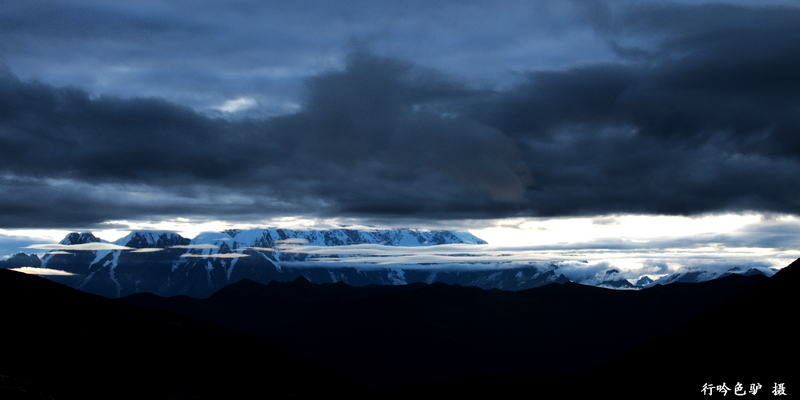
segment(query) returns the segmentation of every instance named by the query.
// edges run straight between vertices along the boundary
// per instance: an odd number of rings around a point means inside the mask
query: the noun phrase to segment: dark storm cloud
[[[475,95],[471,90],[437,76],[435,72],[420,69],[398,61],[374,57],[363,53],[355,53],[351,58],[348,69],[340,73],[333,73],[311,80],[305,110],[291,117],[285,130],[300,130],[293,136],[300,164],[307,166],[322,162],[346,168],[357,175],[374,170],[376,178],[392,182],[397,179],[410,186],[424,179],[443,180],[440,185],[421,188],[422,198],[437,198],[448,186],[446,180],[453,180],[463,188],[476,188],[476,195],[486,192],[496,200],[519,200],[531,179],[516,146],[498,130],[467,119],[442,114],[438,104]],[[404,195],[418,197],[417,189]],[[360,193],[364,189],[352,188]]]
[[[77,88],[54,88],[41,83],[22,81],[6,71],[0,84],[0,161],[4,177],[3,226],[23,226],[27,223],[56,225],[84,221],[88,223],[144,215],[265,214],[290,211],[299,212],[398,214],[448,213],[448,209],[474,211],[487,202],[520,202],[532,180],[516,146],[498,130],[466,119],[441,114],[439,104],[476,95],[470,90],[434,72],[403,62],[358,52],[351,56],[346,71],[332,72],[309,81],[304,111],[293,115],[260,120],[230,121],[206,117],[189,109],[156,99],[92,98]]]
[[[105,96],[80,88],[22,79],[8,69],[0,74],[0,227],[69,226],[124,219],[193,216],[245,219],[290,213],[323,216],[438,219],[638,213],[688,214],[748,210],[798,213],[797,177],[800,170],[800,63],[800,10],[793,8],[726,6],[609,6],[598,1],[582,18],[581,34],[591,29],[618,58],[525,72],[516,85],[494,90],[413,60],[375,55],[374,46],[413,25],[414,19],[393,11],[386,15],[402,18],[401,28],[382,32],[361,18],[378,12],[365,4],[350,15],[335,7],[329,11],[341,24],[325,25],[333,37],[352,28],[368,33],[366,43],[342,58],[343,68],[326,67],[322,73],[300,73],[265,63],[265,74],[304,82],[295,113],[246,119],[213,118],[173,98]],[[120,30],[108,40],[128,49],[119,52],[144,66],[139,76],[149,84],[163,82],[167,89],[207,85],[216,97],[226,81],[233,84],[226,101],[243,93],[236,91],[258,80],[233,64],[253,66],[281,52],[283,57],[314,58],[291,47],[319,48],[319,28],[289,28],[291,18],[263,28],[271,33],[251,38],[256,45],[231,46],[231,37],[246,43],[254,21],[243,16],[265,10],[219,9],[218,21],[242,17],[242,25],[216,23],[209,13],[157,18],[143,10],[112,3],[108,7],[88,6],[62,16],[68,33],[86,21],[85,37],[95,38],[119,24]],[[81,47],[74,33],[58,40],[60,27],[43,26],[57,19],[52,12],[40,16],[1,14],[10,28],[0,35],[25,39],[13,44],[3,39],[4,52],[40,54],[37,39],[53,50],[58,43]],[[170,51],[197,63],[179,76],[157,66]],[[492,49],[494,41],[481,41],[477,30],[463,32],[472,49]],[[259,96],[282,84],[271,82],[252,86],[248,95]],[[558,35],[568,36],[576,21],[562,25]],[[481,14],[474,7],[457,15],[475,17]],[[159,50],[145,53],[148,40]],[[208,57],[215,50],[231,58]],[[291,11],[272,10],[283,16],[301,11]],[[470,18],[455,25],[468,27]]]
[[[346,54],[354,43],[368,43],[371,51],[379,55],[400,58],[495,85],[497,80],[506,83],[508,71],[521,71],[534,67],[559,65],[611,52],[586,37],[589,27],[581,27],[581,35],[573,36],[569,2],[541,2],[533,5],[516,1],[470,2],[434,2],[413,0],[394,2],[352,1],[315,1],[263,2],[259,1],[197,2],[191,8],[176,2],[133,2],[115,1],[6,2],[0,12],[0,55],[22,79],[36,78],[55,86],[77,85],[93,95],[103,94],[123,97],[156,96],[206,112],[229,100],[248,95],[256,100],[261,116],[287,113],[298,100],[296,91],[304,78],[344,67]]]
[[[741,147],[760,146],[755,150],[798,156],[796,131],[800,127],[796,112],[800,90],[800,78],[796,66],[800,60],[800,30],[796,23],[800,12],[797,8],[763,7],[744,7],[720,4],[709,4],[700,6],[641,6],[621,12],[618,17],[599,24],[610,40],[622,48],[628,37],[652,37],[650,44],[639,50],[647,55],[643,62],[632,64],[618,64],[627,74],[626,79],[615,79],[613,87],[606,89],[591,82],[584,82],[614,99],[615,114],[598,108],[597,112],[618,118],[617,123],[630,123],[641,128],[643,133],[661,138],[674,139],[693,137],[703,144],[711,137],[727,140]],[[761,140],[758,134],[768,134],[767,140]]]
[[[92,99],[84,91],[74,88],[56,88],[36,82],[23,82],[6,72],[0,79],[0,112],[2,145],[0,155],[4,171],[14,174],[97,181],[148,181],[170,176],[202,177],[206,179],[222,178],[233,167],[248,167],[252,161],[247,151],[254,146],[241,147],[241,129],[234,132],[224,121],[208,119],[189,109],[156,99],[141,99],[121,100],[117,98]]]
[[[623,212],[686,214],[725,210],[770,210],[794,213],[798,211],[797,175],[800,165],[800,76],[797,72],[800,50],[800,10],[785,8],[750,8],[708,4],[701,7],[633,7],[612,13],[594,12],[599,30],[616,44],[635,36],[647,46],[637,50],[637,56],[613,63],[588,65],[562,71],[531,72],[527,81],[508,92],[499,93],[492,103],[480,105],[482,121],[519,140],[538,185],[530,194],[530,210],[541,215]]]
[[[21,77],[41,79],[56,86],[77,85],[94,95],[105,94],[123,97],[156,96],[198,109],[207,110],[244,93],[263,95],[263,110],[272,113],[285,111],[285,105],[275,98],[293,99],[293,92],[304,76],[335,66],[334,53],[342,49],[331,42],[340,39],[341,32],[325,30],[328,26],[303,17],[302,7],[292,13],[276,5],[240,2],[201,4],[191,7],[168,3],[105,1],[101,2],[40,2],[33,5],[27,2],[8,2],[0,11],[0,60],[5,59]]]

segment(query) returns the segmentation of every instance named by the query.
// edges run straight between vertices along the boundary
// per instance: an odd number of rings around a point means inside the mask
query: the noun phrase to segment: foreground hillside
[[[762,383],[761,397],[770,393],[774,383],[783,383],[791,391],[797,379],[786,371],[785,360],[797,359],[797,329],[791,322],[790,294],[796,285],[797,262],[771,277],[735,275],[703,283],[665,285],[639,291],[619,291],[569,283],[513,292],[441,284],[351,287],[342,283],[315,285],[302,280],[264,285],[244,279],[203,300],[178,295],[169,299],[142,293],[118,301],[83,293],[41,278],[0,270],[0,301],[4,326],[0,338],[5,356],[0,363],[3,398],[198,398],[332,397],[365,398],[484,395],[496,397],[570,398],[612,394],[617,399],[661,394],[683,399],[699,395],[704,384],[723,385]]]
[[[352,393],[359,388],[348,378],[319,363],[271,344],[179,315],[131,305],[78,291],[42,278],[13,271],[0,270],[0,350],[0,399],[199,399],[293,397],[315,397],[329,392]]]
[[[768,278],[735,275],[708,282],[696,284],[677,283],[638,291],[621,291],[568,283],[518,291],[485,290],[437,283],[389,287],[383,286],[352,287],[342,284],[313,285],[301,278],[293,282],[262,285],[249,280],[230,285],[206,299],[193,299],[185,297],[162,298],[146,294],[133,295],[122,301],[181,313],[275,343],[324,362],[368,385],[381,387],[493,374],[553,377],[575,373],[653,340]]]

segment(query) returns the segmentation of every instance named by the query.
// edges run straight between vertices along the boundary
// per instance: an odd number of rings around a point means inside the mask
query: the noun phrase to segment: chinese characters
[[[701,390],[702,394],[708,396],[717,395],[726,396],[730,393],[736,396],[756,395],[762,388],[761,383],[750,383],[749,387],[745,387],[742,383],[738,382],[734,385],[732,389],[724,382],[717,385],[706,383],[703,386]],[[772,392],[773,396],[787,396],[785,383],[776,383],[773,384]]]

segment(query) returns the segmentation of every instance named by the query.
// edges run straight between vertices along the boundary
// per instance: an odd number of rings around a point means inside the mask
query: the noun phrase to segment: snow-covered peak
[[[647,276],[641,276],[634,286],[639,287],[644,287],[652,285],[654,281],[649,277]]]
[[[59,243],[63,245],[73,245],[80,244],[101,242],[101,239],[96,237],[90,232],[74,232],[70,233],[61,241]]]
[[[240,242],[239,240],[235,240],[231,233],[232,229],[227,231],[219,232],[203,232],[199,234],[194,238],[190,242],[191,245],[203,245],[212,244],[218,246],[223,243],[227,243],[229,247],[235,242]]]
[[[192,242],[197,244],[204,243],[215,243],[225,240],[233,240],[238,247],[276,247],[282,242],[303,240],[306,244],[316,246],[338,246],[360,244],[379,244],[393,246],[428,246],[444,244],[486,244],[486,242],[467,232],[455,231],[437,231],[417,230],[401,228],[395,229],[359,229],[298,230],[290,229],[268,228],[256,228],[243,230],[235,229],[227,230],[223,232],[209,232],[198,235]]]
[[[186,245],[191,241],[174,232],[166,231],[134,231],[124,237],[114,242],[119,245],[135,248],[162,248],[179,245]]]
[[[489,244],[486,241],[475,236],[468,232],[460,231],[449,231],[452,235],[460,240],[465,244]]]

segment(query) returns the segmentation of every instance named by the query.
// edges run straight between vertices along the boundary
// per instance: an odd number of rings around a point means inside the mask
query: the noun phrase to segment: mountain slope
[[[6,270],[0,270],[0,318],[3,322],[0,338],[3,356],[0,360],[0,398],[113,399],[221,398],[312,397],[337,393],[349,396],[358,394],[360,389],[347,378],[318,363],[276,346],[179,315],[136,306],[78,291],[42,278]]]
[[[518,393],[530,393],[541,398],[601,398],[605,396],[617,399],[666,398],[672,399],[709,398],[795,398],[800,383],[792,362],[799,357],[797,341],[800,331],[791,319],[796,313],[794,304],[800,266],[800,259],[762,282],[701,313],[696,317],[647,343],[580,372],[552,378],[511,375],[496,375],[407,387],[392,392],[398,399],[422,395],[433,396],[489,396],[503,398],[516,397]],[[785,388],[786,396],[773,394],[776,384]],[[718,391],[720,387],[729,388],[728,394]],[[714,393],[702,390],[713,385]],[[701,284],[682,284],[686,288]],[[591,336],[594,330],[583,334]]]
[[[315,285],[301,278],[293,282],[260,284],[244,279],[203,300],[184,296],[164,298],[150,294],[138,294],[118,301],[83,293],[35,276],[0,270],[0,317],[5,325],[0,334],[3,356],[0,360],[0,398],[255,398],[293,396],[305,397],[406,398],[413,396],[468,396],[569,398],[611,395],[615,398],[667,397],[684,398],[701,395],[702,384],[763,383],[759,397],[771,397],[772,382],[785,383],[789,391],[796,387],[796,376],[786,362],[797,357],[797,328],[791,322],[798,261],[771,277],[735,275],[703,283],[665,285],[640,291],[619,291],[569,283],[513,292],[440,284],[352,287],[342,283]],[[303,348],[305,353],[379,389],[368,392],[332,370],[252,337],[272,337]],[[138,303],[197,315],[253,336],[243,336],[173,313],[124,304]]]
[[[676,330],[582,375],[577,379],[590,378],[599,381],[609,377],[607,371],[635,382],[629,389],[642,391],[658,387],[662,393],[688,398],[695,397],[707,398],[710,392],[702,393],[703,385],[727,386],[732,396],[737,383],[741,384],[746,392],[752,384],[760,384],[761,388],[755,395],[747,392],[747,398],[775,398],[772,391],[775,384],[784,384],[789,391],[789,398],[798,394],[800,380],[791,361],[799,359],[800,351],[797,341],[800,336],[800,328],[792,321],[796,313],[796,289],[800,283],[800,260],[797,260],[757,286],[712,309]],[[722,396],[721,392],[715,391],[715,396]],[[638,367],[647,364],[647,370]]]
[[[245,280],[228,286],[206,299],[193,299],[181,296],[170,298],[141,294],[125,297],[122,301],[178,312],[281,345],[324,362],[368,385],[382,387],[493,375],[523,375],[544,378],[573,374],[644,344],[688,322],[693,318],[767,279],[763,276],[732,275],[718,280],[693,284],[678,283],[637,291],[622,291],[575,284],[551,285],[520,291],[485,290],[442,283],[353,287],[341,283],[316,285],[302,278],[292,282],[261,284]]]

